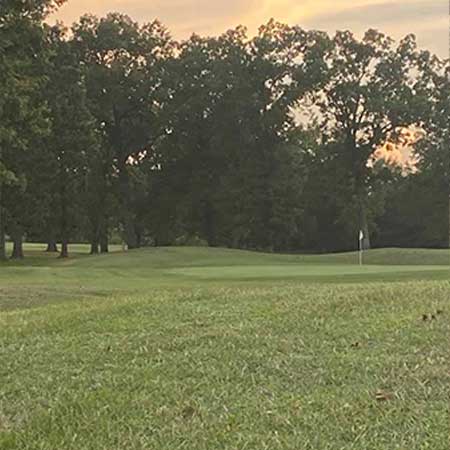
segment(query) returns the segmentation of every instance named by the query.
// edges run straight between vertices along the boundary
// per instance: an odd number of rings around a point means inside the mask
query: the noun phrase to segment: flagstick
[[[359,265],[362,266],[363,266],[363,241],[364,237],[362,231],[360,231],[359,236],[359,241],[358,239],[359,245]]]
[[[363,253],[362,249],[361,240],[359,240],[359,265],[362,266],[363,264]]]

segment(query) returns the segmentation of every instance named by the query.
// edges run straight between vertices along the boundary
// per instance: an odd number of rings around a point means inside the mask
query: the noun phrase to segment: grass
[[[214,449],[363,450],[418,449],[449,450],[450,425],[450,280],[449,252],[435,250],[373,250],[366,255],[367,267],[357,267],[355,254],[313,256],[269,255],[220,249],[168,248],[154,249],[92,257],[86,257],[86,246],[76,246],[74,257],[65,262],[41,253],[41,246],[29,246],[27,261],[0,266],[0,450],[25,450]]]

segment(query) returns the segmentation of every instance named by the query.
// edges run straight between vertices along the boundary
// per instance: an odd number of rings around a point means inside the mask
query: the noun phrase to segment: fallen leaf
[[[392,399],[393,395],[384,391],[378,390],[375,395],[375,399],[380,402],[388,401]]]

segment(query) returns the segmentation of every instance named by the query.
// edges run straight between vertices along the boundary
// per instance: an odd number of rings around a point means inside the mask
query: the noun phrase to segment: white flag
[[[364,238],[364,234],[362,230],[360,230],[359,236],[359,240],[362,241],[363,241]]]

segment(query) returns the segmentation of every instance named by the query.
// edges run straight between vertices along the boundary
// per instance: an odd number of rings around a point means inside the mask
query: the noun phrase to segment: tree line
[[[90,242],[92,253],[107,252],[110,241],[123,241],[131,249],[147,245],[204,245],[279,251],[331,251],[355,249],[359,230],[364,232],[364,246],[407,246],[440,247],[449,245],[450,145],[450,92],[449,63],[418,47],[413,34],[398,42],[373,29],[360,38],[345,30],[333,35],[271,21],[250,38],[242,26],[215,37],[194,36],[178,42],[159,21],[141,25],[122,14],[112,13],[102,18],[85,15],[69,29],[60,24],[49,26],[44,19],[63,2],[50,0],[4,0],[0,12],[0,258],[6,258],[5,235],[13,242],[12,258],[23,258],[23,239],[48,242],[48,250],[67,258],[71,241]],[[389,152],[412,143],[416,163],[410,168],[391,162]],[[414,143],[406,130],[420,130]]]

